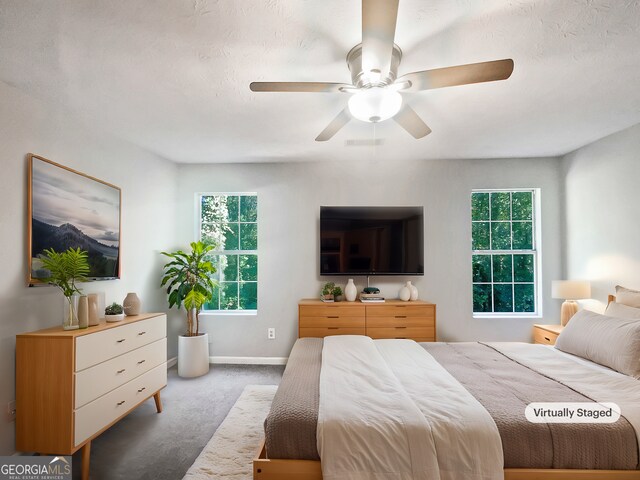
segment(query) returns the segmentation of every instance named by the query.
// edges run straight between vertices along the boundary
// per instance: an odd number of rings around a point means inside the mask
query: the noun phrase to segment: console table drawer
[[[365,305],[352,304],[351,306],[333,306],[336,304],[329,303],[325,303],[322,305],[299,305],[299,317],[322,317],[330,315],[333,316],[341,316],[352,317],[359,316],[363,318],[365,317]]]
[[[386,305],[371,305],[366,307],[366,314],[367,318],[372,317],[391,317],[400,316],[435,317],[435,309],[434,305]]]
[[[433,327],[375,327],[373,328],[367,327],[367,335],[373,339],[398,338],[431,338],[435,337],[435,332]]]
[[[136,322],[111,329],[76,337],[76,368],[77,372],[133,350],[145,345],[166,337],[166,315]]]
[[[75,412],[75,429],[74,436],[76,446],[91,437],[131,410],[167,384],[167,373],[166,362],[162,364],[105,395],[82,407]]]
[[[388,317],[380,316],[369,316],[366,320],[366,326],[368,329],[374,327],[435,327],[435,317],[423,317],[413,316],[397,315]]]
[[[335,335],[365,335],[365,329],[364,325],[361,327],[310,327],[300,328],[300,338],[307,337],[323,337]]]
[[[365,318],[356,316],[336,316],[329,315],[325,316],[312,317],[308,316],[301,316],[299,319],[299,324],[300,328],[317,327],[365,327]]]
[[[166,361],[166,337],[155,342],[84,370],[75,375],[75,408],[79,408],[161,364]]]

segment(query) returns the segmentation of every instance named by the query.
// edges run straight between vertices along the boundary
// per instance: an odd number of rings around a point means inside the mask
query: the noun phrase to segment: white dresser
[[[166,314],[141,314],[116,323],[107,323],[81,330],[65,331],[58,327],[19,335],[16,339],[16,448],[20,451],[31,451],[47,454],[69,455],[82,448],[82,479],[88,479],[91,440],[150,398],[154,397],[158,414],[162,409],[159,391],[166,385],[167,377],[166,355]]]

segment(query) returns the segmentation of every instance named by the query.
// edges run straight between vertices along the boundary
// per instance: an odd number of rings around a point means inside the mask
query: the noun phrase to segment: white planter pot
[[[190,337],[186,336],[179,336],[178,355],[178,373],[180,377],[197,377],[206,374],[209,370],[209,352],[208,333]]]
[[[123,312],[122,314],[118,314],[114,315],[105,314],[105,320],[110,323],[117,322],[124,320],[124,318],[125,316]]]

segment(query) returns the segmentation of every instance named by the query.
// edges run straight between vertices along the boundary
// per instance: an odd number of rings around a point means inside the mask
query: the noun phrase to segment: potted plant
[[[76,282],[82,282],[87,281],[87,275],[89,274],[88,253],[78,248],[76,249],[70,248],[63,252],[57,252],[52,249],[44,249],[44,255],[41,259],[44,268],[49,271],[50,275],[42,280],[59,288],[62,292],[66,300],[65,305],[65,311],[62,325],[64,330],[71,330],[79,328],[77,316],[77,301],[78,297],[81,293],[80,289],[76,286]]]
[[[321,293],[321,300],[325,302],[333,302],[334,300],[334,294],[335,284],[332,282],[327,282],[323,287]]]
[[[332,293],[333,293],[334,299],[337,303],[338,302],[342,301],[342,297],[343,293],[342,288],[339,286],[335,286]]]
[[[172,253],[160,252],[171,259],[164,267],[164,276],[161,282],[161,286],[167,286],[167,291],[170,308],[175,307],[179,309],[184,306],[186,313],[186,333],[179,336],[178,373],[181,377],[194,377],[203,375],[209,371],[208,334],[199,332],[199,314],[204,304],[211,300],[215,283],[211,277],[217,270],[206,255],[215,247],[199,241],[190,243],[191,251],[187,253],[181,250]]]
[[[116,322],[124,320],[124,310],[123,306],[115,302],[105,308],[105,320],[108,322]]]

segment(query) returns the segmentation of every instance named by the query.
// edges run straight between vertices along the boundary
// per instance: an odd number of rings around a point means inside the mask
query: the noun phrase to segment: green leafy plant
[[[75,294],[81,294],[80,289],[76,286],[76,282],[85,282],[89,273],[88,253],[78,248],[76,249],[70,248],[63,252],[57,252],[52,249],[44,249],[44,255],[41,259],[44,268],[49,271],[50,275],[42,280],[59,288],[68,299]]]
[[[200,241],[190,243],[191,252],[187,253],[181,250],[172,253],[160,252],[171,259],[164,267],[164,276],[161,282],[161,286],[167,286],[168,299],[170,308],[175,307],[179,309],[183,304],[187,312],[187,331],[186,336],[194,336],[199,335],[199,314],[204,304],[211,300],[216,282],[210,277],[216,272],[216,268],[207,258],[207,254],[214,249],[214,246]]]
[[[335,286],[332,291],[333,295],[336,297],[343,295],[343,292],[341,287],[339,286]]]
[[[121,315],[124,311],[123,306],[114,302],[110,305],[105,308],[105,315]]]
[[[327,282],[323,287],[321,292],[324,297],[332,296],[335,288],[335,284],[332,282]]]

